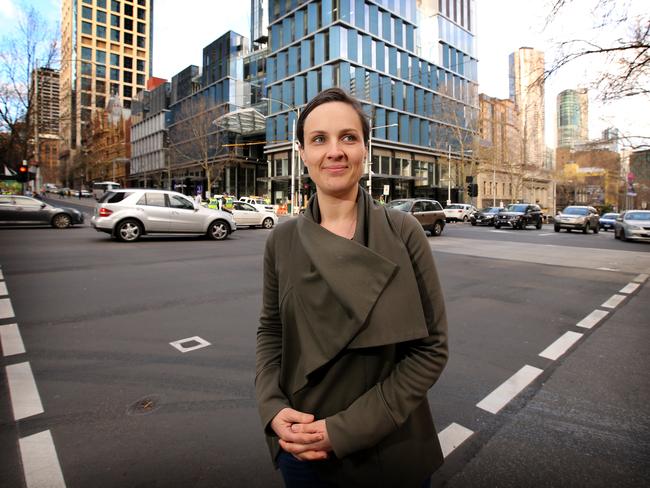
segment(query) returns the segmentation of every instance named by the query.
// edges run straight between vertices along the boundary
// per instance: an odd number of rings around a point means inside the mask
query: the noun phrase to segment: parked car
[[[610,229],[614,229],[615,222],[619,215],[619,213],[606,213],[600,217],[599,224],[599,229],[606,231]]]
[[[453,203],[448,206],[444,209],[445,217],[447,222],[454,221],[461,221],[465,222],[469,221],[471,214],[477,211],[476,207],[472,205],[467,204]]]
[[[252,205],[259,210],[267,211],[275,213],[275,208],[273,205],[265,203],[263,198],[259,197],[241,197],[238,201]]]
[[[599,215],[596,209],[590,206],[568,206],[555,217],[554,224],[554,231],[559,233],[561,229],[566,229],[568,233],[574,230],[581,230],[584,234],[590,230],[597,234],[599,230]]]
[[[267,229],[271,229],[277,223],[278,219],[277,215],[272,211],[260,210],[251,204],[240,201],[233,202],[233,207],[230,211],[233,215],[237,226],[247,226],[251,227],[256,226],[260,226]]]
[[[542,229],[543,215],[539,205],[525,203],[509,204],[504,210],[496,215],[494,227],[498,229],[503,226],[507,226],[516,229],[524,229],[529,225],[535,225],[536,229]]]
[[[500,207],[487,207],[473,213],[470,217],[470,221],[471,225],[475,226],[479,225],[494,226],[496,215],[504,209]]]
[[[393,200],[386,204],[387,207],[410,213],[420,222],[424,229],[430,231],[433,236],[438,236],[442,234],[446,221],[444,211],[441,204],[435,200],[411,198]]]
[[[650,241],[650,210],[628,210],[620,215],[616,220],[614,231],[614,237],[623,241],[632,240]]]
[[[38,199],[25,196],[13,195],[0,195],[0,224],[10,225],[37,224],[46,224],[56,228],[67,228],[77,224],[83,224],[84,220],[84,216],[80,211],[73,208],[52,206]]]
[[[96,205],[91,224],[97,231],[104,232],[119,240],[126,242],[133,242],[146,234],[178,233],[203,234],[214,240],[223,240],[238,228],[231,213],[202,207],[186,196],[174,191],[146,189],[126,189],[108,190]]]

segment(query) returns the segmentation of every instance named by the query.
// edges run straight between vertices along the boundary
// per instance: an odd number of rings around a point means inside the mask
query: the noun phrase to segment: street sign
[[[390,191],[390,185],[384,185],[383,188],[383,195],[388,196]]]

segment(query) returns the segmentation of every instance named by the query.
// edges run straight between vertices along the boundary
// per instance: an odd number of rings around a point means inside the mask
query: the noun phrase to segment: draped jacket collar
[[[409,254],[400,235],[400,227],[405,216],[397,211],[389,211],[373,202],[370,196],[360,187],[357,202],[357,224],[354,241],[336,235],[321,227],[317,196],[311,199],[304,214],[299,217],[296,224],[297,233],[291,246],[292,250],[290,271],[295,301],[294,310],[300,355],[293,374],[295,380],[291,389],[293,394],[306,385],[310,374],[333,359],[343,350],[380,346],[427,337],[428,333],[417,282]]]

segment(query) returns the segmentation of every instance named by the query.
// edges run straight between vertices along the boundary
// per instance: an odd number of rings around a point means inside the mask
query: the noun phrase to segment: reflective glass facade
[[[270,101],[266,132],[266,151],[270,161],[289,158],[293,124],[297,109],[323,89],[337,85],[359,99],[372,122],[373,129],[373,185],[391,184],[393,198],[423,192],[439,198],[433,187],[442,186],[443,171],[436,162],[443,157],[446,169],[448,149],[458,151],[469,138],[469,132],[463,131],[476,117],[478,103],[475,42],[470,28],[473,22],[473,0],[455,0],[464,11],[449,19],[440,9],[438,1],[394,0],[375,1],[357,0],[270,0],[269,5],[269,50],[266,79]],[[436,36],[425,50],[419,25],[425,23]],[[270,162],[270,175],[280,181],[287,176],[284,165]],[[453,181],[454,186],[463,187],[459,182]]]

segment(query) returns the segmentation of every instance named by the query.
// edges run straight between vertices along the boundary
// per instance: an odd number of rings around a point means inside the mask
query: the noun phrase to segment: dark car
[[[568,233],[574,230],[581,230],[584,234],[590,230],[597,234],[599,230],[599,215],[597,211],[594,207],[586,206],[568,206],[554,218],[554,231],[559,233],[561,229],[566,229]]]
[[[440,203],[434,200],[411,198],[393,200],[386,205],[387,207],[411,213],[421,224],[425,230],[430,231],[432,235],[437,236],[441,235],[445,225],[445,214],[443,208]]]
[[[20,225],[29,224],[33,225],[42,224],[47,224],[57,228],[66,228],[76,224],[83,224],[84,220],[83,214],[78,210],[72,208],[62,207],[56,207],[31,197],[12,195],[0,195],[0,224],[9,225]]]
[[[472,226],[481,225],[493,226],[495,223],[496,215],[504,209],[500,207],[487,207],[474,212],[470,217],[470,222]]]
[[[599,224],[600,229],[604,231],[613,230],[615,226],[616,219],[619,217],[620,213],[607,213],[600,217]]]
[[[503,226],[507,226],[516,229],[524,229],[530,225],[534,225],[538,229],[542,229],[543,218],[543,214],[540,207],[536,204],[520,203],[515,204],[511,204],[502,211],[496,215],[494,227],[498,229]]]

